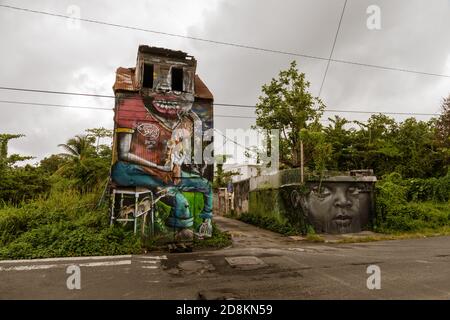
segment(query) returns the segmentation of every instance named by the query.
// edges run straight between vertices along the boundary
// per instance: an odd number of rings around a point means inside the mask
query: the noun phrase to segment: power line
[[[323,112],[349,113],[364,114],[375,114],[398,115],[425,116],[439,116],[439,113],[425,113],[403,112],[378,111],[358,110],[327,109]],[[74,92],[52,91],[45,90],[31,89],[26,88],[4,87],[0,87],[0,90],[10,90],[17,91],[38,93],[53,94],[69,95],[80,96],[93,97],[108,98],[116,98],[115,96]],[[220,106],[246,108],[250,108],[254,109],[256,105],[237,104],[217,103],[213,103],[214,106]],[[17,104],[35,104],[27,102],[25,103],[14,101],[9,101],[4,100],[3,103],[12,103],[17,102]],[[94,107],[69,106],[63,105],[66,107],[76,108],[95,109]],[[104,108],[107,110],[112,110],[108,108]],[[61,105],[53,105],[56,106],[63,106]],[[47,103],[42,105],[48,105]]]
[[[379,111],[374,111],[358,110],[354,110],[332,109],[325,109],[324,112],[332,112],[353,113],[362,113],[375,114],[382,113],[380,114],[401,115],[410,115],[431,116],[438,116],[442,114],[438,113],[425,113],[405,112],[401,112]],[[256,106],[254,105],[236,104],[214,103],[214,106],[225,106],[229,107],[248,108],[255,108]]]
[[[0,103],[12,104],[25,105],[37,106],[48,107],[64,108],[83,109],[87,109],[112,111],[115,110],[111,108],[95,107],[88,107],[69,105],[56,104],[40,103],[30,102],[18,101],[4,100],[0,100]],[[228,115],[218,114],[214,113],[213,116],[216,117],[230,118],[249,119],[256,119],[256,116],[248,116]],[[323,120],[320,122],[328,122],[327,120]]]
[[[5,87],[0,87],[1,90],[17,91],[26,92],[40,93],[51,94],[67,95],[80,96],[96,97],[103,98],[115,98],[115,96],[111,95],[90,94],[86,93],[67,92],[61,91],[51,91],[47,90],[31,89],[25,88]]]
[[[241,144],[232,139],[229,138],[219,131],[217,129],[213,128],[213,130],[226,139],[223,141],[227,141],[227,140],[232,142],[236,145],[241,147],[250,152],[254,152],[257,153],[256,151],[248,148],[249,147],[244,146]]]
[[[75,106],[56,104],[52,104],[36,103],[19,101],[1,100],[0,99],[0,103],[17,104],[26,105],[50,107],[65,108],[85,109],[89,109],[102,110],[112,111],[113,109],[108,108],[96,107],[89,107]],[[227,140],[232,142],[244,148],[248,151],[254,152],[253,151],[253,150],[247,148],[236,142],[236,141],[229,138],[222,134],[221,132],[214,128],[214,132],[215,131],[221,135]],[[232,117],[232,116],[223,115],[219,115],[215,114],[214,116],[219,117]],[[251,118],[249,117],[241,117],[244,118]],[[233,116],[233,117],[237,117],[238,116]]]
[[[385,70],[395,71],[440,77],[450,78],[450,75],[433,73],[407,69],[370,64],[339,59],[333,59],[317,56],[279,50],[265,48],[241,44],[229,42],[213,40],[190,36],[166,32],[142,28],[107,22],[92,19],[80,18],[54,13],[7,5],[0,5],[0,7],[26,12],[51,16],[68,19],[82,21],[90,23],[104,25],[119,28],[139,31],[186,39],[210,43],[227,46],[272,53],[294,56],[331,62],[361,66]]]
[[[438,113],[424,113],[404,112],[399,112],[379,111],[375,111],[355,110],[343,110],[331,109],[327,109],[323,111],[326,112],[331,112],[348,113],[369,114],[375,114],[396,115],[401,115],[422,116],[439,116],[442,114]]]
[[[56,104],[40,103],[30,102],[18,101],[4,100],[0,100],[0,103],[14,104],[25,105],[36,106],[49,107],[64,108],[83,109],[87,109],[112,111],[115,110],[111,108],[95,107],[88,107],[78,106],[68,105]],[[254,119],[257,117],[253,116],[233,116],[217,114],[214,114],[215,117],[240,118],[245,118]]]
[[[27,105],[36,106],[53,107],[62,108],[88,109],[103,110],[112,111],[114,110],[110,108],[96,107],[87,107],[67,105],[57,104],[51,104],[39,103],[19,101],[4,100],[0,100],[0,103],[15,104]],[[223,141],[229,141],[241,147],[250,152],[256,152],[256,151],[248,148],[239,143],[234,140],[229,138],[216,129],[214,128],[212,129],[226,139]],[[215,117],[241,118],[255,119],[255,116],[232,116],[228,115],[214,114]],[[328,120],[320,120],[321,123],[327,122],[331,122]],[[401,113],[404,114],[409,114],[407,113]],[[370,111],[366,113],[371,113]],[[331,111],[333,110],[328,110]]]
[[[364,114],[377,114],[396,115],[400,115],[423,116],[439,116],[442,114],[438,113],[427,113],[405,112],[401,112],[379,111],[356,110],[333,109],[326,109],[322,111],[325,112],[347,113]],[[229,107],[248,108],[254,108],[257,106],[253,105],[233,104],[214,103],[214,106],[225,106]]]
[[[18,101],[4,100],[0,100],[0,103],[15,104],[25,105],[40,106],[49,107],[64,108],[85,109],[104,110],[113,111],[113,109],[112,108],[94,107],[86,107],[78,106],[66,105],[56,104],[38,103],[30,102]]]
[[[332,57],[335,47],[337,39],[340,29],[346,6],[347,2],[347,0],[345,0],[344,4],[340,18],[336,32],[334,39],[334,41],[332,47],[326,67],[318,95],[319,99],[320,98],[324,83],[327,76],[328,69],[330,64],[330,61]]]

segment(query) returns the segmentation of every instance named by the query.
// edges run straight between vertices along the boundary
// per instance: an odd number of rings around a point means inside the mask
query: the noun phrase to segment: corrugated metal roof
[[[198,75],[195,75],[195,81],[194,85],[195,95],[196,98],[207,99],[213,100],[213,95]]]
[[[115,92],[119,90],[130,91],[137,91],[135,88],[134,80],[134,76],[135,68],[125,68],[119,67],[116,72],[116,80],[113,89]]]
[[[135,77],[134,76],[135,72],[135,68],[127,68],[119,67],[116,72],[116,79],[115,83],[113,87],[114,92],[121,91],[132,91],[137,92],[138,90],[134,82]],[[196,98],[213,100],[213,95],[198,75],[195,75],[195,81],[194,85],[195,95]]]

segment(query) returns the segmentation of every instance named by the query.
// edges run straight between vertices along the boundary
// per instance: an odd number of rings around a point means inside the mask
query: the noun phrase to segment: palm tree
[[[94,137],[85,135],[76,135],[75,137],[68,140],[66,144],[59,144],[58,146],[63,148],[67,151],[65,153],[61,153],[61,155],[70,158],[80,160],[80,161],[93,154],[94,150],[93,143],[95,139]]]

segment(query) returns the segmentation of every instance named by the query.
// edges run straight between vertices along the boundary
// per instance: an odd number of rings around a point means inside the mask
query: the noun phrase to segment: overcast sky
[[[138,45],[143,44],[182,50],[196,57],[198,64],[197,72],[213,93],[216,103],[255,104],[260,93],[260,88],[294,59],[311,84],[311,92],[317,96],[326,66],[325,61],[226,46],[83,22],[75,30],[67,19],[20,11],[0,7],[0,86],[91,93],[111,95],[117,67],[134,67]],[[102,21],[191,36],[328,58],[332,47],[344,0],[208,0],[151,1],[139,0],[131,2],[117,1],[82,1],[70,0],[26,1],[0,0],[1,4],[66,15],[71,5],[78,6],[82,18]],[[440,74],[450,75],[450,0],[348,0],[333,55],[334,59]],[[384,70],[331,62],[321,97],[328,108],[332,109],[438,113],[442,99],[450,94],[450,78]],[[112,111],[67,109],[15,105],[0,103],[0,133],[25,133],[26,137],[10,142],[10,153],[36,156],[38,160],[53,153],[63,152],[56,146],[88,128],[101,127],[113,128]],[[44,103],[113,108],[113,99],[92,98],[18,92],[0,90],[0,99]],[[228,128],[249,128],[255,121],[251,119],[215,117],[215,127],[222,131]],[[381,30],[369,30],[366,25],[368,15],[366,10],[372,4],[381,8]],[[253,116],[253,109],[226,107],[215,107],[215,114]],[[368,115],[342,114],[349,119],[366,119]],[[429,119],[422,115],[419,119]]]

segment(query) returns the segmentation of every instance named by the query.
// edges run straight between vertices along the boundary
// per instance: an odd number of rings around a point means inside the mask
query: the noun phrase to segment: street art
[[[295,175],[290,181],[285,181],[288,174],[292,175],[292,170],[286,170],[278,173],[276,178],[285,183],[276,184],[271,188],[264,187],[252,189],[247,187],[248,192],[242,192],[235,196],[235,204],[248,198],[248,210],[239,212],[238,214],[246,214],[259,216],[263,220],[270,220],[289,229],[293,232],[305,234],[312,229],[318,233],[327,233],[336,234],[360,232],[369,228],[374,216],[374,184],[377,178],[371,175],[359,176],[346,175],[330,176],[319,178],[311,178],[303,184],[292,181],[299,180]],[[249,184],[249,180],[240,183]],[[241,190],[247,190],[241,186]]]
[[[316,183],[309,186],[309,192],[305,199],[304,204],[309,220],[312,224],[317,232],[334,233],[347,233],[358,232],[367,226],[369,220],[370,206],[370,191],[365,184],[361,184],[356,182],[325,182],[321,185]]]
[[[302,192],[296,189],[291,191],[289,200],[293,210],[296,211],[298,216],[307,223],[313,226],[314,230],[319,233],[328,233],[335,234],[359,232],[363,230],[368,226],[372,213],[372,184],[368,181],[360,181],[357,179],[349,177],[333,177],[321,182],[308,182]]]
[[[213,128],[213,96],[196,74],[196,60],[184,52],[145,46],[139,46],[136,68],[118,68],[114,88],[116,99],[114,123],[115,127],[113,164],[111,171],[112,181],[117,188],[132,187],[140,187],[150,189],[154,195],[154,202],[157,208],[153,227],[159,232],[174,231],[177,240],[192,240],[194,236],[205,237],[211,236],[212,203],[213,199],[211,184],[213,173],[212,164],[207,164],[202,157],[206,133]]]

